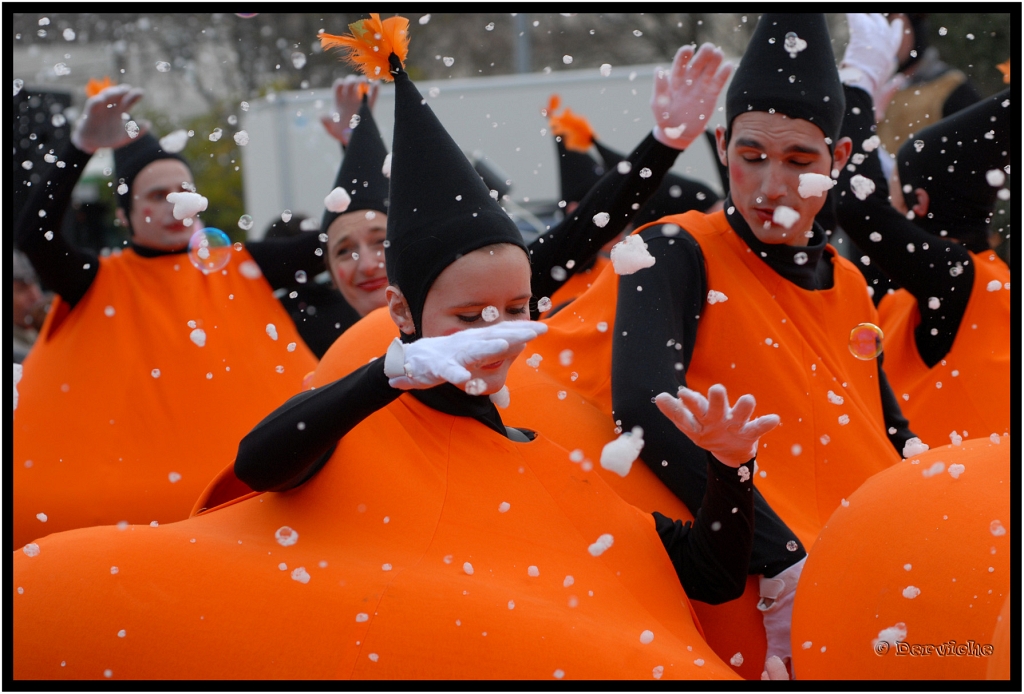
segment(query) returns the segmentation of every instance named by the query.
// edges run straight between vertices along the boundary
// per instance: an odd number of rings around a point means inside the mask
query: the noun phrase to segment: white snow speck
[[[802,452],[802,446],[798,443],[791,445],[791,454],[794,456],[799,456]]]
[[[206,342],[206,334],[204,330],[199,328],[197,328],[191,331],[190,336],[191,341],[199,347],[204,347]]]
[[[120,638],[125,638],[126,636],[126,629],[122,629],[118,631],[117,636]]]
[[[961,474],[965,471],[965,467],[963,464],[956,463],[949,465],[947,472],[954,479],[958,479]]]
[[[1005,173],[1000,169],[997,168],[987,171],[985,175],[986,180],[991,187],[1001,187],[1005,182]]]
[[[795,58],[799,52],[803,51],[807,46],[806,40],[799,38],[795,32],[788,32],[785,37],[784,48],[791,58]]]
[[[741,652],[736,652],[730,659],[729,663],[735,667],[738,667],[742,665],[744,661],[744,658]]]
[[[23,553],[29,557],[35,557],[40,553],[40,549],[38,545],[34,543],[27,543],[23,548]]]
[[[872,641],[872,647],[883,641],[888,643],[892,646],[895,646],[897,642],[901,642],[905,640],[907,635],[907,628],[904,622],[899,622],[893,626],[881,630],[878,635],[878,638]]]
[[[906,441],[903,450],[903,458],[909,458],[920,454],[930,449],[929,446],[916,437],[912,437]]]
[[[596,324],[596,328],[599,332],[603,333],[607,331],[608,327],[607,322],[601,321]]]
[[[563,55],[562,59],[564,64],[568,65],[572,64],[574,58],[570,55]]]
[[[810,641],[806,641],[801,644],[801,645],[804,650],[806,650],[810,649],[813,645],[814,644]]]
[[[368,658],[373,662],[378,662],[380,656],[376,653],[370,653],[369,655],[368,653]]]
[[[286,346],[286,350],[289,352],[294,352],[297,347],[297,343],[293,342],[291,342]]]
[[[841,506],[844,507],[850,507],[850,503],[847,499],[843,498],[841,500]]]
[[[1006,530],[999,520],[993,520],[990,524],[989,529],[992,535],[997,537],[1002,536],[1006,534]]]
[[[168,475],[168,479],[171,484],[175,483],[181,480],[182,476],[180,473],[172,471]]]
[[[855,195],[860,200],[864,200],[875,191],[875,183],[869,178],[856,174],[850,180],[851,189]]]
[[[613,247],[610,254],[614,272],[619,275],[630,275],[642,269],[653,266],[657,260],[648,252],[648,246],[639,235],[630,235]]]
[[[340,187],[335,187],[324,199],[324,206],[330,211],[336,213],[342,213],[346,211],[351,203],[351,199],[347,191]]]
[[[535,353],[526,360],[526,364],[532,368],[538,368],[543,358],[540,354]]]
[[[552,303],[549,297],[543,297],[537,301],[537,310],[542,313],[547,311],[551,309]]]
[[[956,446],[960,446],[962,442],[962,437],[954,430],[949,434],[952,445]]]
[[[291,572],[291,578],[296,581],[305,584],[310,581],[310,576],[304,567],[298,567]]]
[[[845,425],[849,423],[850,419],[849,415],[845,414],[839,416],[838,421],[839,425]]]
[[[611,534],[602,534],[595,543],[591,544],[588,548],[588,551],[592,556],[596,557],[602,554],[613,545],[614,539]]]
[[[473,575],[474,569],[470,562],[465,562],[463,565],[464,572],[468,575]]]
[[[560,352],[559,357],[559,361],[562,366],[570,366],[573,361],[573,354],[572,350],[567,349]]]
[[[388,563],[383,563],[381,569],[382,567],[382,571],[391,571],[393,568],[392,564]]]
[[[912,564],[908,563],[903,565],[903,567],[905,571],[911,571],[912,569]]]
[[[610,220],[610,215],[606,212],[599,212],[593,216],[592,221],[597,227],[602,228],[606,226]]]
[[[998,280],[992,280],[987,284],[986,288],[988,292],[994,292],[1000,290],[1002,287],[1002,283]]]
[[[418,23],[421,25],[425,25],[430,21],[431,17],[432,16],[428,13],[419,18]]]
[[[209,134],[208,139],[212,142],[216,142],[220,140],[222,136],[223,132],[221,128],[216,128]]]
[[[652,671],[652,675],[654,679],[658,679],[660,680],[663,675],[664,671],[664,667],[660,665],[654,667]]]
[[[640,170],[639,175],[642,179],[646,179],[651,177],[654,173],[648,168],[645,167]]]
[[[177,153],[182,151],[185,147],[189,139],[188,132],[183,129],[178,129],[160,138],[159,142],[162,149],[167,153]]]
[[[616,166],[616,170],[623,175],[628,174],[631,170],[632,165],[628,160],[624,160],[619,162]]]
[[[481,378],[474,378],[467,381],[463,386],[466,393],[474,396],[483,394],[487,387],[486,382]]]
[[[510,510],[510,506],[511,507],[509,503],[504,501],[499,504],[499,505],[498,509],[500,513],[505,513]]]
[[[126,132],[131,139],[137,138],[141,130],[135,120],[130,120],[126,122],[124,127]]]
[[[385,157],[382,167],[382,174],[386,177],[390,179],[391,174],[392,160],[392,153],[388,153]],[[432,93],[431,96],[435,96],[437,95]]]
[[[242,276],[248,279],[253,280],[259,279],[262,275],[262,272],[257,263],[251,260],[246,260],[239,264],[239,271]]]
[[[603,77],[607,77],[611,75],[612,69],[612,65],[605,63],[600,66],[600,73]]]
[[[128,188],[127,184],[122,182],[118,185],[117,190],[118,195],[126,195],[128,192]]]
[[[1001,440],[1000,436],[996,433],[992,433],[989,438],[992,443],[995,444],[1001,444]]]
[[[47,522],[48,518],[47,514],[43,513],[39,513],[35,515],[37,516],[36,517],[39,521],[44,523]]]
[[[238,146],[246,146],[249,142],[249,135],[244,129],[235,133],[234,140]]]
[[[928,300],[928,307],[932,310],[936,310],[940,308],[941,302],[938,297],[930,297]]]
[[[355,618],[356,623],[360,623],[368,621],[369,617],[368,613],[358,613]]]
[[[807,173],[803,174],[799,174],[799,182],[798,193],[802,198],[819,197],[823,195],[831,188],[836,185],[837,181],[828,176],[815,173]]]
[[[903,597],[909,599],[913,599],[920,595],[921,592],[919,588],[911,585],[905,588],[902,592]]]
[[[722,292],[714,290],[709,290],[707,297],[707,303],[710,304],[722,303],[728,300],[728,297]]]
[[[276,341],[278,339],[278,335],[275,324],[269,323],[266,327],[266,332],[271,339]]]
[[[844,404],[844,398],[836,394],[830,389],[827,394],[828,401],[833,404],[840,405]]]
[[[509,610],[513,610],[515,608],[515,604],[513,600],[509,600],[507,605]]]
[[[105,678],[111,678],[113,673],[111,669],[105,669],[103,674]]]
[[[574,577],[571,575],[567,575],[564,580],[563,583],[563,587],[569,587],[573,585],[574,583]]]
[[[531,577],[538,577],[540,572],[538,566],[532,565],[528,567],[527,574]]]
[[[636,426],[630,432],[621,434],[618,438],[608,443],[603,447],[600,460],[601,467],[624,477],[630,472],[633,463],[637,458],[644,445],[643,432],[642,427]]]
[[[881,140],[877,135],[873,135],[862,142],[862,149],[866,152],[870,152],[875,150],[881,144]]]
[[[501,389],[498,391],[489,395],[489,399],[494,403],[496,407],[504,409],[510,406],[510,392],[507,385],[503,385]]]
[[[194,217],[199,213],[207,209],[208,203],[208,198],[193,192],[181,191],[183,192],[174,192],[167,195],[166,200],[174,205],[172,212],[174,219],[181,220]]]
[[[293,545],[297,542],[299,535],[297,532],[288,526],[283,526],[275,532],[275,537],[277,541],[281,546],[285,547]]]
[[[783,226],[788,229],[792,227],[800,218],[799,213],[786,205],[781,205],[774,209],[772,221]]]
[[[750,478],[750,471],[748,467],[744,465],[737,468],[737,471],[740,482],[747,482]]]
[[[644,630],[641,634],[639,638],[641,643],[646,645],[652,642],[654,638],[653,632],[649,630]]]
[[[705,662],[703,658],[698,658],[694,660],[694,664],[699,667],[700,667],[704,666]]]
[[[937,462],[928,468],[922,470],[922,474],[925,478],[929,478],[933,476],[941,474],[945,469],[945,464],[942,462]]]
[[[869,239],[873,242],[880,242],[883,238],[881,234],[876,231],[870,232]]]
[[[557,679],[561,679],[564,677],[565,673],[564,671],[560,669],[556,669],[553,674],[553,676]]]
[[[13,402],[13,409],[16,410],[18,405],[18,393],[17,386],[21,379],[22,378],[23,368],[21,364],[13,364],[13,387],[14,391]]]
[[[550,271],[552,278],[559,282],[564,281],[568,275],[566,269],[559,265],[553,265]]]
[[[489,305],[482,310],[481,316],[484,321],[489,323],[497,320],[500,315],[498,308],[492,305]]]

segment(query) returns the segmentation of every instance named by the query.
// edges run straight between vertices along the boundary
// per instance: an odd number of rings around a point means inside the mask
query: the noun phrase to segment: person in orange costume
[[[716,437],[706,513],[692,528],[645,513],[621,501],[597,476],[574,470],[568,452],[538,435],[503,425],[486,393],[500,390],[509,365],[544,325],[527,321],[531,270],[523,240],[433,115],[408,77],[396,52],[384,63],[396,80],[395,168],[388,231],[389,308],[404,337],[393,342],[384,356],[342,379],[293,398],[243,441],[235,467],[243,481],[276,477],[287,493],[248,495],[174,524],[152,528],[92,528],[49,536],[15,555],[15,582],[23,588],[15,608],[16,678],[66,677],[649,678],[732,678],[732,673],[702,641],[681,582],[705,591],[742,589],[751,532],[751,455],[761,432],[778,424],[773,416],[747,421],[754,404],[748,396],[729,409],[723,389],[712,389],[703,408],[697,394],[661,398],[666,411]],[[291,421],[283,440],[267,442],[287,450],[316,447],[328,427],[347,429],[329,445],[327,464],[307,455],[296,469],[285,455],[265,466],[251,437],[283,420]],[[356,35],[403,35],[407,22],[374,16],[352,28]],[[463,330],[487,316],[492,326]],[[347,390],[340,407],[322,407]]]
[[[887,78],[884,73],[846,87],[848,107],[843,129],[854,141],[855,156],[863,162],[841,174],[837,213],[844,229],[878,268],[901,288],[884,296],[879,306],[888,374],[903,411],[927,445],[943,445],[953,436],[962,438],[1008,433],[1011,421],[1011,316],[1010,269],[991,249],[990,239],[998,241],[992,226],[998,195],[1002,195],[1010,161],[1011,139],[1018,131],[1007,89],[924,128],[898,150],[893,176],[887,183],[876,151],[870,147],[877,139],[870,108],[873,90]]]
[[[936,680],[985,679],[992,657],[1007,657],[992,650],[999,615],[1012,590],[1011,578],[1014,523],[1010,503],[1010,438],[993,434],[990,438],[973,439],[935,449],[903,461],[865,482],[830,518],[821,533],[803,573],[793,615],[794,667],[800,679],[921,679]],[[925,654],[925,645],[961,650]]]
[[[692,511],[699,503],[703,489],[700,448],[658,419],[650,397],[663,390],[685,384],[700,389],[717,382],[756,394],[769,411],[782,412],[783,425],[762,442],[751,575],[759,575],[769,656],[789,657],[789,614],[804,556],[831,511],[867,478],[900,459],[899,453],[913,437],[874,351],[861,352],[853,337],[879,321],[860,274],[828,245],[823,230],[812,222],[824,203],[832,170],[845,167],[851,142],[839,135],[844,108],[842,86],[830,52],[828,32],[823,15],[764,14],[726,95],[727,128],[717,129],[718,158],[729,167],[730,196],[722,213],[673,216],[638,232],[611,255],[615,272],[606,270],[585,294],[548,321],[550,332],[533,344],[543,371],[611,416],[624,431],[641,425],[646,443],[640,457]]]
[[[52,532],[98,524],[166,522],[184,519],[211,476],[231,460],[239,438],[278,404],[300,389],[303,376],[317,364],[272,293],[271,284],[322,265],[315,233],[299,239],[238,245],[221,271],[201,272],[186,253],[190,237],[202,226],[194,214],[192,226],[176,215],[167,195],[184,194],[192,184],[192,173],[180,155],[168,151],[148,132],[127,133],[125,119],[142,93],[124,85],[108,87],[89,98],[68,144],[27,203],[16,230],[16,240],[48,287],[58,293],[25,367],[13,429],[13,538],[15,547]],[[93,152],[102,147],[114,147],[119,217],[131,233],[131,247],[101,257],[73,246],[62,237],[59,226],[75,184]]]

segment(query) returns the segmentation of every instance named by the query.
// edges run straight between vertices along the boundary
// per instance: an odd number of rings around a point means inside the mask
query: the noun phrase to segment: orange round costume
[[[598,256],[593,266],[575,274],[566,281],[550,298],[553,308],[561,306],[577,298],[589,289],[606,266],[610,264],[610,260],[602,256]]]
[[[238,442],[259,420],[300,389],[302,377],[317,364],[246,250],[235,251],[225,271],[204,275],[182,254],[147,259],[128,250],[100,259],[101,267],[90,289],[72,311],[58,298],[24,367],[19,406],[14,416],[14,547],[50,533],[97,524],[167,522],[184,519],[212,475],[235,458]]]
[[[169,525],[91,528],[50,536],[15,554],[15,678],[231,678],[735,678],[704,641],[650,515],[622,501],[598,476],[569,461],[569,452],[540,436],[531,443],[514,443],[472,419],[445,415],[405,394],[348,432],[321,473],[291,492],[245,495],[187,520]],[[608,533],[613,545],[595,557],[589,546]],[[324,364],[318,370],[318,383],[339,377]]]
[[[933,446],[948,444],[952,430],[966,438],[1008,433],[1010,425],[1011,301],[1009,289],[1010,270],[993,252],[970,253],[975,273],[971,296],[952,347],[944,359],[930,369],[922,360],[916,344],[914,331],[921,319],[917,302],[906,290],[899,290],[883,299],[879,307],[886,357],[886,368],[890,383],[914,431],[927,443]]]
[[[985,679],[991,657],[1007,657],[990,652],[998,617],[1011,588],[1010,440],[1006,436],[965,441],[961,445],[940,447],[900,463],[868,480],[828,521],[805,565],[795,600],[792,625],[794,669],[798,679]],[[926,654],[925,645],[960,651]]]

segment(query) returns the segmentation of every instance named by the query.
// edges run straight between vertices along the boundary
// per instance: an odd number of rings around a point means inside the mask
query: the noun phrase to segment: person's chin
[[[471,372],[474,379],[482,379],[486,385],[486,387],[483,394],[489,395],[498,392],[505,384],[509,368],[512,360],[506,358],[491,364],[484,365],[475,369]]]

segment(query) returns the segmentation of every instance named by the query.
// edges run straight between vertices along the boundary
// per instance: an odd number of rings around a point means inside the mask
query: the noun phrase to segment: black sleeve
[[[838,184],[837,211],[841,225],[857,246],[891,279],[915,297],[922,320],[915,331],[915,340],[921,357],[929,367],[941,360],[951,349],[969,300],[975,271],[968,250],[959,244],[929,233],[906,218],[889,204],[888,187],[876,151],[864,152],[862,143],[875,132],[871,97],[862,89],[846,86],[847,110],[842,127],[842,134],[853,139],[853,153],[850,164],[841,173]],[[864,200],[859,200],[850,187],[854,175],[864,176],[875,182],[875,191]],[[853,163],[863,157],[861,164]]]
[[[740,597],[745,589],[754,533],[753,459],[736,469],[723,464],[708,453],[707,458],[707,484],[703,499],[692,524],[674,521],[654,511],[656,528],[686,593],[690,598],[711,604],[720,604]]]
[[[74,247],[63,236],[61,226],[71,198],[72,192],[91,156],[68,142],[58,154],[58,160],[48,165],[39,184],[32,189],[15,227],[15,245],[29,258],[43,286],[55,292],[73,308],[86,293],[99,269],[98,257],[92,252]],[[50,231],[51,239],[45,238]]]
[[[291,237],[266,239],[259,241],[247,242],[245,246],[273,288],[293,287],[297,284],[296,273],[300,270],[307,275],[308,281],[326,269],[324,244],[319,240],[319,232],[311,231]],[[315,253],[320,248],[320,254]]]
[[[674,236],[664,236],[660,225],[640,232],[656,261],[655,265],[634,274],[620,277],[612,359],[612,389],[613,417],[625,431],[637,425],[643,427],[645,444],[640,456],[667,487],[696,515],[701,506],[707,484],[707,452],[698,447],[658,410],[652,399],[661,392],[676,393],[679,386],[686,385],[685,373],[693,352],[699,320],[707,291],[704,261],[699,245],[685,230]],[[753,574],[776,575],[806,555],[799,541],[755,489],[755,535],[749,570]],[[796,542],[796,552],[786,549],[790,542]]]
[[[576,209],[556,226],[529,245],[533,270],[531,283],[533,295],[537,297],[550,297],[577,270],[588,265],[602,247],[622,232],[659,186],[681,151],[661,144],[650,133],[627,158],[631,168],[626,175],[619,173],[616,167],[612,167],[587,194]],[[609,214],[609,222],[603,227],[597,227],[592,218],[600,212]],[[555,280],[550,272],[556,266],[566,269],[565,277]],[[572,269],[566,266],[573,260]]]
[[[943,118],[953,114],[976,103],[982,99],[981,95],[969,81],[965,81],[950,93],[943,105]]]
[[[898,400],[889,383],[883,367],[884,352],[877,359],[877,365],[884,424],[886,428],[887,437],[898,453],[902,458],[902,453],[905,443],[916,436],[910,429],[908,420],[904,417]]]
[[[282,491],[296,487],[311,477],[327,462],[342,437],[367,417],[399,397],[403,391],[391,387],[384,372],[384,358],[379,358],[329,385],[296,395],[261,421],[240,443],[234,466],[236,476],[256,491]]]

